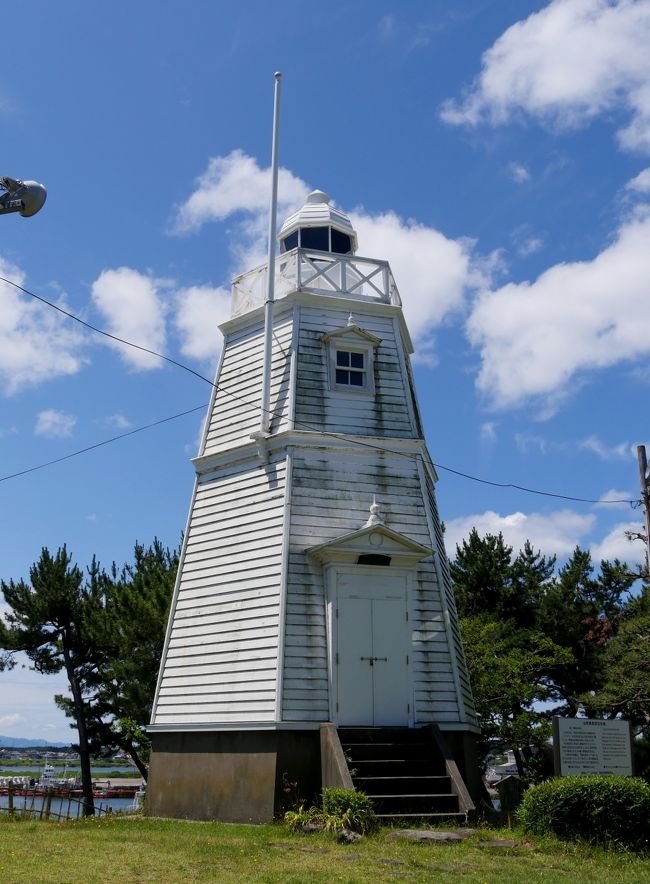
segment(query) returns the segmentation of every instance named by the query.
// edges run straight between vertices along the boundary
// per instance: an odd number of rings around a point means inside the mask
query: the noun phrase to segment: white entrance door
[[[337,573],[337,587],[335,627],[336,640],[335,657],[337,692],[336,720],[341,725],[408,725],[409,714],[407,602],[406,595],[406,576],[361,569],[351,572]]]

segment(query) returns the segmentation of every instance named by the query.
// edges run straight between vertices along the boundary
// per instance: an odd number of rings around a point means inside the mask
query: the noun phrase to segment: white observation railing
[[[354,256],[296,248],[277,257],[275,264],[275,298],[281,298],[292,292],[298,292],[382,302],[401,306],[400,296],[387,262]],[[232,285],[232,316],[238,316],[263,305],[266,293],[267,264],[234,278]]]

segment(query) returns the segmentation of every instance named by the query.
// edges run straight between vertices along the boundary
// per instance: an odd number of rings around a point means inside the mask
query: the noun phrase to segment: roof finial
[[[383,520],[379,514],[380,508],[376,501],[376,497],[373,493],[373,502],[370,508],[370,516],[367,521],[364,527],[371,527],[384,524]]]

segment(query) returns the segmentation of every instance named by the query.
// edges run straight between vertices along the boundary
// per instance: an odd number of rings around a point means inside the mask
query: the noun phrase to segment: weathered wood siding
[[[402,345],[396,339],[392,315],[355,314],[355,322],[362,328],[382,340],[375,353],[374,365],[375,393],[368,396],[358,392],[330,391],[326,348],[321,341],[323,334],[345,328],[350,309],[354,310],[354,303],[350,303],[347,309],[330,309],[302,306],[300,312],[300,327],[298,349],[296,403],[296,421],[298,427],[309,425],[326,432],[351,433],[362,435],[408,437],[416,435],[417,431],[413,424],[405,398],[406,394],[397,347]]]
[[[217,382],[218,388],[215,398],[206,439],[205,454],[210,454],[250,442],[250,435],[259,428],[261,414],[259,407],[261,400],[264,339],[263,319],[258,318],[229,334],[224,344],[224,354]],[[272,433],[287,427],[289,386],[290,382],[290,358],[292,327],[292,314],[285,312],[275,318],[272,357],[272,370],[270,390],[270,408],[274,413],[271,425]]]
[[[153,724],[197,724],[272,721],[275,717],[286,461],[283,457],[267,464],[253,461],[220,469],[200,478],[186,538],[179,588],[174,608],[169,644],[162,663],[163,672]]]
[[[460,685],[466,719],[473,727],[478,727],[478,721],[475,710],[473,696],[460,631],[456,606],[448,560],[445,548],[442,527],[438,512],[434,486],[430,476],[426,476],[426,491],[435,532],[435,548],[438,554],[439,571],[443,584],[442,590],[445,594],[447,607],[449,612],[449,622],[455,648],[456,668]]]
[[[325,591],[322,568],[308,559],[306,549],[360,528],[365,523],[374,493],[380,503],[382,516],[387,526],[434,550],[437,542],[429,534],[424,496],[415,459],[364,451],[358,455],[295,450],[293,461],[292,498],[288,577],[284,674],[283,717],[287,721],[327,720],[329,714]],[[411,601],[415,714],[417,722],[461,723],[451,655],[457,651],[449,647],[436,569],[433,559],[426,559],[417,568],[417,588]]]

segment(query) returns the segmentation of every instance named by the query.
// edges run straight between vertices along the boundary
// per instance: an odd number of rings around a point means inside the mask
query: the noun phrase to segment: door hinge
[[[339,656],[338,651],[335,655],[335,662],[338,666],[339,662]]]
[[[406,664],[409,665],[409,655],[406,655]]]
[[[339,613],[338,606],[335,610],[335,616],[337,620],[339,616]]]
[[[410,704],[411,703],[407,704],[407,711],[410,715]]]
[[[339,709],[339,704],[337,700],[336,705],[336,710],[338,713]]]
[[[409,614],[407,610],[405,613],[406,620],[408,623],[409,619]]]

